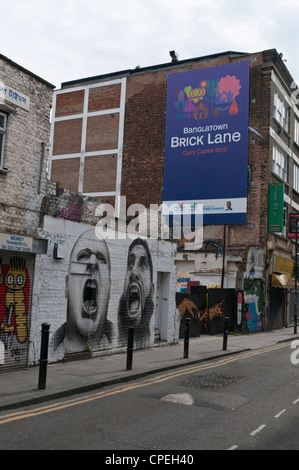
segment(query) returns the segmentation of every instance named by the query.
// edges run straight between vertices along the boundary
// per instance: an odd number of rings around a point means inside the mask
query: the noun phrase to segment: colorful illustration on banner
[[[234,75],[226,75],[225,77],[221,77],[214,80],[201,80],[199,86],[194,88],[190,85],[186,85],[183,90],[179,90],[177,96],[177,100],[173,103],[177,111],[176,116],[178,118],[182,118],[199,120],[206,119],[210,114],[216,117],[224,116],[227,112],[232,116],[237,115],[239,111],[236,99],[240,92],[241,87],[240,80]]]

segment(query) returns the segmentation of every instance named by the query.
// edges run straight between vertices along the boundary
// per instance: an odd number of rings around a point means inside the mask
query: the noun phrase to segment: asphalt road
[[[163,452],[196,456],[196,452],[202,450],[299,450],[299,365],[291,362],[291,343],[282,343],[277,345],[162,373],[128,383],[102,389],[94,392],[15,411],[0,413],[0,450],[103,450],[102,459],[123,455],[121,451],[133,451],[125,454],[135,456],[141,451],[148,450],[155,455]],[[140,467],[140,463],[131,461],[129,466]]]

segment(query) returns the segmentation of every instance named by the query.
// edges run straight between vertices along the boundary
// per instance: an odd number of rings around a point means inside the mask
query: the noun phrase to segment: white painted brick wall
[[[49,353],[49,361],[52,362],[63,359],[66,352],[65,347],[61,347],[58,353],[53,351],[52,342],[53,336],[58,329],[66,320],[67,300],[65,296],[65,282],[69,267],[69,260],[72,248],[81,233],[92,227],[82,223],[76,223],[49,216],[45,216],[43,229],[39,235],[48,239],[48,255],[37,255],[36,260],[36,273],[33,290],[32,309],[32,325],[31,329],[29,362],[32,366],[39,361],[41,333],[41,324],[45,322],[51,325]],[[110,238],[106,240],[109,248],[111,263],[111,291],[107,318],[113,325],[115,336],[110,344],[104,337],[97,352],[107,354],[120,350],[118,338],[118,312],[119,302],[123,289],[125,273],[126,273],[128,248],[132,241],[129,237],[125,240],[114,240]],[[168,272],[170,276],[168,309],[167,316],[167,342],[177,342],[179,335],[179,317],[176,310],[175,297],[175,290],[176,280],[174,259],[175,251],[175,245],[169,242],[148,239],[153,263],[153,278],[156,289],[157,271]],[[64,258],[60,260],[53,259],[54,243],[59,243],[64,249]],[[153,313],[150,325],[150,345],[154,345],[155,313]],[[156,291],[153,298],[155,303]]]

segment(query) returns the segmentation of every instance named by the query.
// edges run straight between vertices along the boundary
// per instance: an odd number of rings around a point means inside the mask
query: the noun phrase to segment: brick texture
[[[88,117],[87,124],[86,146],[85,148],[86,152],[105,150],[114,149],[118,148],[118,139],[119,117],[119,113],[112,114],[95,116]]]
[[[114,85],[100,87],[90,88],[89,95],[88,112],[100,111],[108,109],[119,108],[120,106],[120,98],[121,84],[116,84]]]
[[[56,98],[56,108],[55,117],[61,117],[66,116],[74,114],[79,114],[83,112],[84,98],[84,90],[81,90],[68,93],[58,94]]]
[[[79,171],[80,165],[80,158],[70,158],[72,159],[58,160],[54,160],[52,163],[52,180],[59,183],[62,187],[71,191],[78,192]]]
[[[66,154],[79,153],[81,149],[82,123],[82,119],[82,118],[64,121],[59,121],[55,123],[55,137],[53,147],[53,155],[61,155]]]
[[[107,192],[115,190],[116,179],[117,159],[117,155],[101,155],[99,156],[89,156],[85,157],[84,175],[84,179],[83,192]]]

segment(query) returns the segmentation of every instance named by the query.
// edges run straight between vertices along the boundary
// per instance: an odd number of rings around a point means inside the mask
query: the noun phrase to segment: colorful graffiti
[[[28,340],[28,319],[29,305],[30,279],[28,270],[25,264],[25,260],[20,257],[16,256],[11,258],[8,263],[3,263],[0,258],[0,364],[5,363],[5,351],[12,350],[14,341],[18,342],[15,344],[25,344]]]
[[[244,301],[246,308],[246,326],[249,332],[262,330],[262,323],[264,299],[264,293],[262,281],[261,279],[251,278],[246,278],[244,281]]]
[[[192,276],[187,272],[186,271],[182,271],[178,273],[177,272],[176,281],[177,279],[176,286],[176,292],[187,293],[188,282],[192,280]]]

